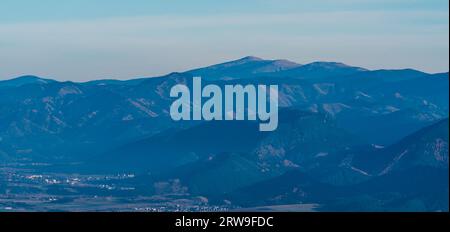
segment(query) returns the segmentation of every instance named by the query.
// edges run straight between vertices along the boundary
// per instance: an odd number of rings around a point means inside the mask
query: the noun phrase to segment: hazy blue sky
[[[0,5],[0,79],[6,79],[26,74],[32,74],[62,80],[73,80],[77,81],[106,78],[125,79],[163,74],[174,71],[180,71],[234,59],[249,55],[270,59],[282,58],[304,63],[321,60],[326,61],[337,61],[373,69],[384,68],[414,68],[430,72],[448,71],[449,53],[449,23],[448,0],[317,0],[313,1],[283,0],[229,0],[225,1],[197,0],[63,0],[1,0]]]

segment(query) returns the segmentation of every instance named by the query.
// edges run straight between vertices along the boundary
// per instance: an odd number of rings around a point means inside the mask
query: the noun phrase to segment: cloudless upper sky
[[[136,77],[161,75],[173,71],[181,71],[251,55],[269,59],[283,58],[302,63],[317,61],[337,61],[372,69],[387,68],[414,68],[429,72],[447,72],[449,59],[449,25],[448,0],[319,0],[313,1],[283,0],[232,0],[222,1],[200,0],[64,0],[1,0],[0,7],[0,79],[7,79],[26,74],[32,74],[62,80],[80,81],[105,78],[128,79]]]

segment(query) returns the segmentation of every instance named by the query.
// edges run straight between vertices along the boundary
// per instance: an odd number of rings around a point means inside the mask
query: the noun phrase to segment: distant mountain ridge
[[[50,79],[46,79],[35,76],[27,75],[29,76],[23,76],[8,80],[0,81],[0,88],[3,87],[19,87],[23,85],[30,84],[47,84],[53,82],[57,82],[55,81]]]
[[[334,62],[319,62],[303,65],[284,60],[266,60],[255,57],[246,57],[241,59],[184,72],[175,72],[164,76],[123,81],[115,80],[99,80],[81,83],[63,82],[28,76],[0,82],[0,164],[6,166],[15,164],[33,167],[39,164],[40,172],[49,172],[103,174],[130,173],[137,178],[121,181],[133,187],[132,194],[146,194],[157,198],[169,196],[197,196],[205,202],[234,207],[261,206],[276,204],[288,205],[313,204],[323,211],[448,211],[448,142],[449,82],[448,73],[430,74],[411,69],[393,70],[370,70]],[[172,87],[180,83],[191,87],[193,76],[203,76],[203,84],[216,84],[222,88],[226,85],[275,84],[279,86],[279,129],[273,132],[263,133],[258,130],[257,123],[249,121],[234,122],[174,121],[170,118],[169,109],[173,100],[169,94]],[[10,191],[18,186],[2,185],[9,179],[0,175],[0,190]],[[32,191],[51,192],[51,187]],[[114,193],[103,189],[105,195]],[[88,189],[96,195],[96,190]]]
[[[321,72],[329,72],[335,74],[350,74],[360,72],[371,71],[361,67],[356,67],[337,62],[332,62],[318,61],[305,64],[300,64],[284,59],[266,60],[258,57],[248,56],[239,59],[202,68],[195,69],[183,72],[198,76],[204,76],[208,79],[215,77],[225,78],[226,79],[231,78],[235,79],[246,78],[250,75],[262,75],[272,73],[278,73],[282,72],[286,75],[298,74],[305,75],[312,75],[312,72],[320,73]],[[32,75],[27,75],[5,80],[0,80],[0,86],[4,85],[17,87],[24,84],[43,83],[57,81]],[[81,84],[97,84],[101,85],[114,84],[137,84],[146,79],[159,77],[142,77],[140,78],[126,80],[104,79],[93,80],[84,82],[75,82]],[[412,69],[386,70],[380,69],[382,70],[373,70],[374,73],[379,72],[400,71],[411,72],[415,72],[423,74],[430,74]],[[242,77],[238,77],[239,73]]]
[[[110,141],[124,144],[145,136],[157,133],[179,124],[172,121],[167,113],[172,100],[169,95],[170,88],[176,84],[182,83],[190,85],[192,76],[203,75],[205,83],[214,83],[222,86],[226,84],[278,84],[280,88],[279,101],[282,108],[294,107],[305,111],[325,113],[335,118],[340,126],[353,133],[360,134],[362,138],[374,143],[389,144],[435,121],[448,116],[448,73],[438,74],[428,74],[413,70],[379,70],[371,71],[338,63],[329,63],[319,62],[303,65],[283,60],[265,60],[254,57],[246,57],[241,59],[181,73],[172,73],[163,77],[145,78],[126,81],[104,80],[81,83],[61,82],[30,76],[0,82],[0,109],[3,113],[0,117],[0,136],[4,142],[0,149],[13,158],[17,152],[24,155],[23,151],[40,156],[50,156],[55,153],[64,154],[59,148],[72,152],[85,154],[84,149],[93,154],[108,150]],[[388,135],[380,134],[377,129],[387,125],[398,127]],[[367,120],[374,122],[374,126],[367,124]]]

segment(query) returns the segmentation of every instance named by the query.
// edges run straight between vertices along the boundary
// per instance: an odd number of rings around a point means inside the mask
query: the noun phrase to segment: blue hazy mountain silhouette
[[[418,210],[427,211],[448,211],[448,144],[442,141],[448,141],[448,118],[425,128],[389,147],[368,153],[358,153],[359,157],[353,158],[353,154],[340,157],[339,162],[369,176],[369,179],[358,184],[350,185],[337,185],[331,182],[320,181],[313,173],[299,169],[286,172],[285,174],[236,190],[218,199],[226,198],[247,206],[282,204],[280,205],[294,204],[302,202],[315,202],[320,201],[333,202],[327,206],[327,210],[334,211],[410,211]]]
[[[23,76],[8,80],[4,81],[0,81],[0,88],[3,87],[18,87],[29,84],[47,84],[55,81],[53,80],[42,78],[36,76],[26,75],[28,76]]]
[[[245,57],[238,60],[163,76],[134,79],[126,81],[112,80],[99,80],[81,83],[63,82],[31,76],[26,76],[0,82],[0,163],[6,165],[18,163],[22,165],[41,163],[50,164],[38,170],[45,172],[80,173],[134,173],[138,178],[128,184],[136,187],[136,194],[159,195],[161,183],[176,183],[182,187],[173,188],[168,192],[181,189],[191,195],[207,197],[216,204],[251,207],[264,205],[310,203],[321,205],[321,210],[376,211],[427,211],[448,210],[448,130],[449,92],[448,73],[432,74],[410,69],[388,70],[371,70],[335,62],[316,62],[304,65],[285,60],[266,60],[255,57]],[[228,84],[279,84],[280,124],[278,130],[268,133],[259,132],[256,122],[173,122],[168,114],[172,100],[169,95],[171,87],[180,83],[190,84],[193,76],[202,76],[205,84],[212,83],[221,86]],[[0,191],[11,191],[7,181],[0,175]],[[71,193],[53,186],[48,190],[63,195]],[[96,190],[82,189],[92,195],[101,194]]]

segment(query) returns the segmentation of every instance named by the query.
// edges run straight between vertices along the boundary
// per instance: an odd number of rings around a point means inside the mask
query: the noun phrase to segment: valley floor
[[[128,183],[134,178],[134,174],[100,175],[86,175],[42,172],[38,170],[47,164],[11,164],[0,166],[0,175],[3,179],[0,183],[0,212],[20,212],[24,211],[29,212],[59,212],[63,211],[76,212],[85,211],[114,212],[208,212],[217,212],[230,211],[230,207],[216,206],[212,206],[202,201],[198,198],[187,195],[142,195],[135,193],[136,189]]]

